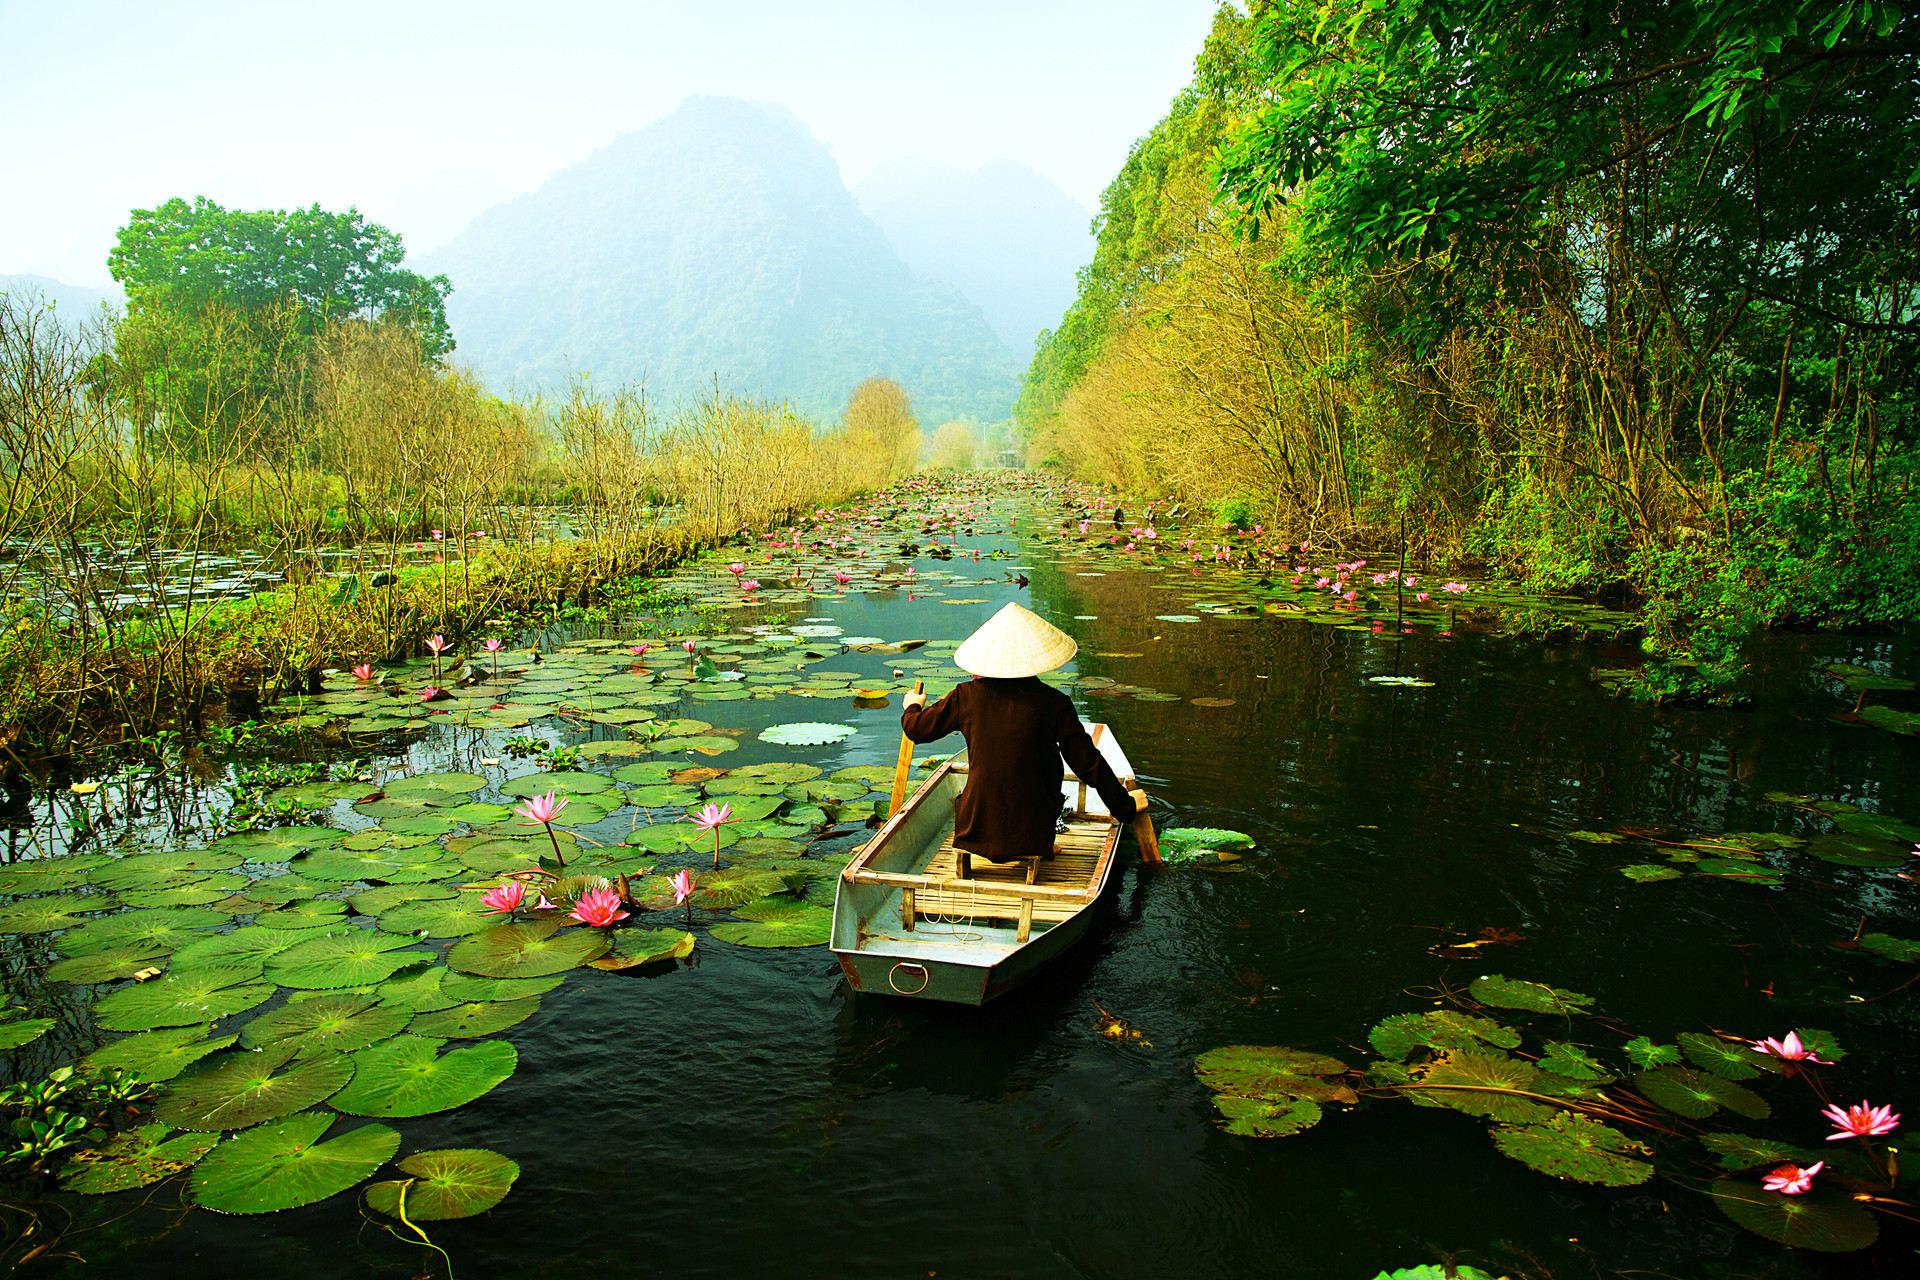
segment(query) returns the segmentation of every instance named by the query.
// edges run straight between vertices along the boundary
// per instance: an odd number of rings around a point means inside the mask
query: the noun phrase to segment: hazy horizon
[[[963,15],[854,2],[811,13],[754,1],[719,14],[653,4],[574,3],[546,7],[536,19],[500,3],[339,4],[319,26],[304,14],[236,4],[0,3],[0,42],[16,53],[14,106],[0,126],[13,171],[42,177],[31,198],[0,205],[0,274],[33,273],[95,288],[109,282],[104,259],[130,209],[203,194],[233,208],[352,207],[400,232],[414,255],[442,246],[487,207],[536,189],[548,178],[703,93],[779,102],[830,148],[849,189],[891,161],[918,158],[975,172],[993,160],[1009,159],[1045,177],[1090,211],[1134,140],[1147,131],[1186,81],[1216,7],[1210,0],[1140,3],[976,4]]]

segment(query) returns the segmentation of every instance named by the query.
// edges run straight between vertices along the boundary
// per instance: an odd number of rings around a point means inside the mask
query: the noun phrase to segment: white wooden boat
[[[965,752],[940,765],[840,874],[830,944],[853,989],[978,1006],[1018,985],[1082,937],[1114,869],[1121,828],[1096,792],[1063,767],[1062,802],[1073,806],[1068,832],[1055,838],[1061,850],[1051,858],[1002,865],[972,858],[970,879],[956,878],[953,805],[967,779]],[[1088,732],[1119,778],[1133,778],[1133,768],[1105,724],[1091,724]]]

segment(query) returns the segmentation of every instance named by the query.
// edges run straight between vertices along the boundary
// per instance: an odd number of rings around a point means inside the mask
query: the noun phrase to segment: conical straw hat
[[[1018,603],[1009,603],[964,641],[952,657],[956,665],[971,673],[986,678],[1017,678],[1037,675],[1055,669],[1072,659],[1078,650],[1076,641]]]

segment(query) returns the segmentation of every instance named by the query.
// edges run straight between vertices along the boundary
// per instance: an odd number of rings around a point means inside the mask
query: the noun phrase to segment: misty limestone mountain
[[[952,164],[915,158],[886,161],[854,190],[862,208],[886,233],[895,249],[913,270],[954,285],[980,306],[1000,337],[1026,361],[1038,331],[1056,325],[1075,297],[1077,268],[1091,261],[1094,246],[1089,213],[1049,179],[1012,160],[992,160],[972,175]]]
[[[832,156],[790,112],[770,104],[703,96],[554,176],[536,191],[485,212],[446,247],[419,260],[419,270],[448,275],[455,289],[447,304],[460,358],[474,363],[496,386],[553,387],[573,371],[592,372],[599,381],[645,381],[652,398],[670,401],[721,389],[782,399],[819,418],[838,414],[855,384],[872,375],[892,376],[913,393],[921,421],[933,426],[950,417],[1004,418],[1017,391],[1020,363],[975,307],[956,288],[912,273],[846,190]]]

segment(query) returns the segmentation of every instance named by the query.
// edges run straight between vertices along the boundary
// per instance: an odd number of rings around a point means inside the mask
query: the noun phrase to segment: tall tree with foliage
[[[254,433],[262,416],[281,416],[304,399],[305,376],[319,336],[331,325],[359,320],[405,327],[424,358],[437,362],[454,348],[443,305],[451,287],[444,277],[424,277],[400,266],[406,251],[399,235],[364,218],[355,210],[333,214],[317,206],[289,211],[231,211],[201,196],[190,203],[177,197],[154,209],[134,210],[107,262],[114,279],[126,288],[129,308],[116,345],[119,385],[137,422],[160,421],[170,443],[199,453]]]

